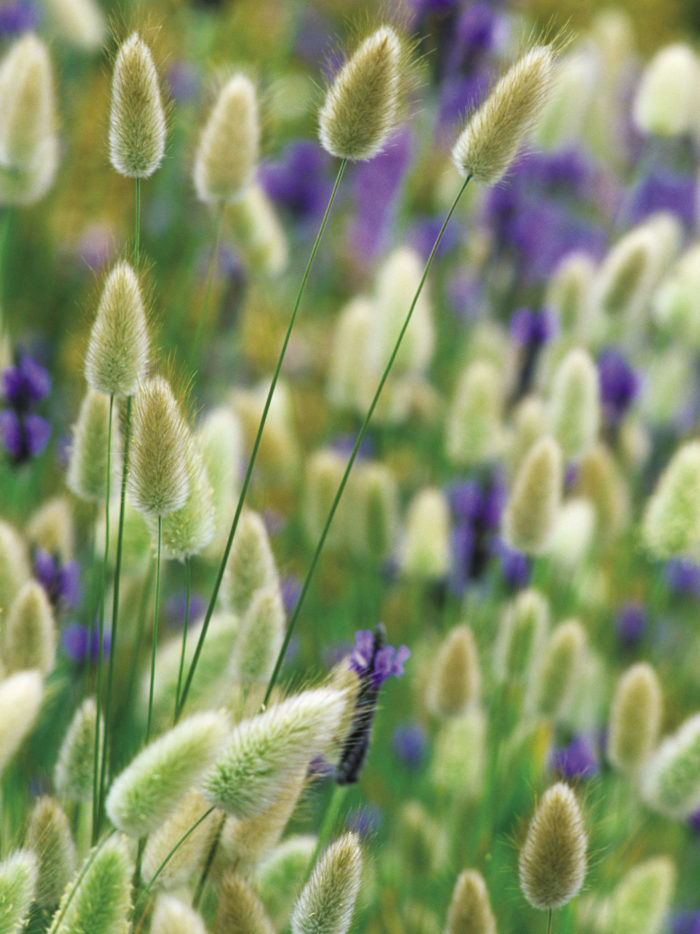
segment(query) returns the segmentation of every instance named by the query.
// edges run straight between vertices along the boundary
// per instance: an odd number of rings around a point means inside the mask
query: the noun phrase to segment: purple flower
[[[641,389],[639,375],[631,368],[622,354],[613,347],[602,351],[598,360],[598,373],[603,411],[606,421],[613,427],[617,427]]]
[[[700,598],[700,566],[689,559],[670,559],[666,564],[665,573],[667,584],[672,591],[679,595],[691,595]]]
[[[51,385],[50,378],[47,370],[30,357],[25,355],[20,360],[17,365],[6,368],[2,374],[3,392],[6,400],[15,412],[22,414],[26,413],[35,405],[47,396],[50,391]]]
[[[672,934],[700,934],[700,909],[677,912],[673,914],[671,921],[671,928]]]
[[[88,628],[78,623],[72,623],[64,628],[61,637],[61,643],[64,651],[69,658],[78,665],[87,662],[88,652],[88,645],[91,662],[97,662],[99,653],[99,629],[96,623],[91,640]],[[108,658],[111,646],[111,636],[109,630],[105,629],[103,640],[103,656]]]
[[[286,575],[281,582],[281,592],[284,609],[286,614],[290,616],[294,610],[298,601],[301,591],[301,583],[297,578],[291,575]]]
[[[374,650],[375,634],[370,630],[356,631],[355,638],[355,646],[349,657],[349,668],[354,671],[363,679],[368,678],[374,686],[378,688],[391,676],[399,677],[404,674],[403,665],[410,656],[410,651],[404,644],[397,649],[387,645]]]
[[[555,314],[550,309],[544,309],[540,312],[536,312],[528,308],[521,308],[516,310],[511,319],[509,328],[510,334],[514,341],[525,348],[534,345],[540,347],[555,335],[557,327],[557,320]]]
[[[74,561],[68,561],[62,564],[57,555],[52,555],[47,551],[41,548],[37,548],[34,555],[34,574],[44,589],[52,605],[62,608],[68,608],[77,605],[81,600],[80,573],[80,565]]]
[[[700,835],[700,809],[691,814],[687,821],[689,828],[696,834]]]
[[[559,773],[562,777],[573,779],[588,779],[599,772],[600,764],[599,755],[591,740],[583,734],[576,735],[569,745],[551,749],[549,756],[549,770]]]
[[[0,36],[12,36],[27,31],[33,30],[37,27],[40,18],[38,9],[35,4],[26,0],[9,0],[9,2],[0,3]]]
[[[418,724],[408,722],[398,725],[394,732],[392,740],[392,746],[396,755],[409,769],[418,770],[424,763],[427,751],[427,742],[425,732]]]
[[[633,602],[627,602],[620,608],[616,616],[615,625],[619,641],[626,647],[631,647],[637,644],[643,637],[647,621],[646,612],[640,604]]]
[[[442,226],[444,218],[430,217],[420,221],[409,234],[409,242],[426,261],[430,254]],[[449,253],[463,240],[462,231],[459,224],[455,223],[448,226],[436,252],[436,256],[440,257]]]
[[[40,454],[45,448],[49,440],[51,429],[47,421],[38,415],[18,416],[13,410],[2,410],[0,414],[0,430],[4,444],[14,464],[19,465]]]
[[[375,834],[382,822],[382,816],[379,807],[373,803],[369,803],[361,806],[348,814],[346,821],[346,830],[355,832],[363,839],[369,835]]]
[[[199,91],[200,79],[198,71],[191,65],[183,60],[172,64],[168,70],[167,75],[167,81],[170,88],[172,97],[176,100],[181,101],[186,101],[194,99]]]
[[[630,214],[631,224],[637,224],[649,215],[659,211],[671,211],[690,231],[695,229],[698,205],[698,193],[696,180],[693,176],[675,174],[663,168],[654,170],[640,181],[633,192]]]
[[[531,564],[526,555],[512,548],[499,538],[494,543],[493,550],[500,560],[500,568],[501,574],[508,588],[512,590],[517,590],[527,586],[531,572]]]
[[[275,203],[285,209],[295,219],[302,223],[309,222],[314,223],[323,215],[332,187],[328,174],[330,159],[317,144],[306,141],[298,141],[288,146],[277,163],[262,166],[260,170],[260,181],[266,192]]]
[[[84,230],[75,248],[78,256],[91,270],[96,271],[101,269],[113,258],[115,251],[115,235],[113,230],[107,225],[103,223],[92,223]]]

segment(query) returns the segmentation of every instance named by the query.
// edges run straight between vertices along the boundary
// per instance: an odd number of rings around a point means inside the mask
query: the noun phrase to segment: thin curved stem
[[[101,816],[100,753],[100,735],[104,638],[105,608],[105,592],[109,547],[109,518],[111,475],[111,454],[114,395],[110,394],[108,430],[106,472],[105,509],[105,536],[104,553],[100,578],[99,595],[99,638],[97,662],[96,707],[95,742],[94,747],[92,817],[92,845],[96,843],[100,828]],[[92,637],[88,649],[88,661],[92,651]],[[91,636],[93,630],[91,624]]]
[[[217,214],[216,227],[214,248],[208,271],[206,288],[194,341],[192,346],[191,357],[191,362],[194,367],[197,363],[212,287],[217,265],[225,203],[222,201]]]
[[[137,273],[140,256],[140,226],[141,204],[141,179],[136,177],[135,192],[135,219],[134,242],[134,268]]]
[[[433,245],[417,288],[398,337],[357,436],[355,443],[314,553],[291,618],[270,679],[262,705],[263,709],[267,706],[279,673],[315,569],[354,462],[385,384],[395,360],[431,267],[437,250],[448,224],[471,177],[469,175],[460,188],[449,210]]]
[[[547,934],[551,934],[552,920],[552,908],[549,908],[548,913]]]
[[[158,515],[157,538],[156,574],[155,585],[154,616],[153,626],[151,668],[150,675],[149,698],[145,744],[149,742],[151,727],[154,691],[158,628],[160,585],[161,554],[162,532],[162,516]]]
[[[175,712],[175,721],[177,717],[177,711],[180,695],[186,650],[187,635],[189,624],[190,604],[191,582],[191,568],[190,557],[188,554],[185,558],[185,602],[185,616],[183,632],[181,653],[176,693]]]
[[[347,160],[343,160],[340,165],[331,195],[305,269],[297,295],[288,327],[266,399],[257,433],[247,468],[228,538],[218,570],[216,579],[202,628],[176,713],[176,721],[179,719],[185,704],[211,620],[232,545],[240,518],[269,410],[288,344],[312,264],[324,233],[337,192],[347,164]]]
[[[208,854],[206,862],[195,892],[192,903],[192,907],[196,910],[198,910],[204,891],[207,879],[210,871],[213,865],[220,841],[226,817],[225,813],[221,819]]]

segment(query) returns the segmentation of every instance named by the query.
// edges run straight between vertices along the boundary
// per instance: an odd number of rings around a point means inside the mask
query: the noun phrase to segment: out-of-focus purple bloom
[[[181,591],[169,597],[166,607],[166,621],[168,626],[175,629],[180,629],[184,626],[187,608],[185,591]],[[204,598],[198,594],[191,592],[189,602],[189,614],[188,618],[190,626],[200,620],[206,609],[207,604]]]
[[[93,662],[98,662],[100,651],[100,644],[99,629],[97,626],[92,634],[91,653],[91,658]],[[111,650],[111,632],[109,629],[105,629],[103,634],[102,647],[102,652],[103,658],[108,658]]]
[[[25,355],[20,360],[17,365],[6,368],[2,374],[3,393],[6,400],[17,414],[24,414],[49,394],[51,386],[50,378],[47,370],[30,357]]]
[[[672,934],[700,934],[700,909],[675,912],[671,919],[671,930]]]
[[[695,563],[688,559],[676,558],[668,561],[665,570],[666,581],[670,589],[678,595],[700,597],[700,565]]]
[[[392,740],[392,746],[395,753],[405,766],[413,770],[419,770],[424,763],[427,751],[427,742],[425,732],[417,723],[402,723],[395,729]]]
[[[430,254],[438,237],[444,218],[432,217],[421,220],[411,231],[408,236],[409,242],[426,261]],[[436,256],[446,255],[454,249],[463,239],[463,232],[460,224],[456,223],[447,227],[436,252]]]
[[[357,256],[366,261],[370,261],[386,246],[394,215],[397,197],[403,178],[410,162],[412,151],[412,134],[410,128],[405,127],[391,138],[384,150],[371,160],[359,163],[354,170],[352,186],[356,210],[350,224],[349,240]]]
[[[299,598],[301,590],[301,583],[295,576],[287,575],[281,580],[281,592],[285,613],[289,616],[293,613]]]
[[[615,619],[615,625],[619,641],[626,647],[631,647],[637,644],[642,638],[646,629],[647,615],[641,604],[633,602],[626,602],[619,610]]]
[[[670,211],[690,230],[695,229],[698,206],[698,189],[695,177],[688,175],[678,175],[662,168],[653,171],[639,182],[633,193],[630,211],[630,221],[635,225],[651,214],[660,211]]]
[[[700,835],[700,810],[696,810],[687,820],[687,823],[691,830],[696,834]]]
[[[350,655],[349,662],[349,668],[354,671],[362,678],[368,678],[374,686],[378,688],[391,676],[400,677],[403,673],[403,665],[410,656],[410,651],[404,644],[397,649],[387,645],[374,652],[374,633],[370,630],[356,631],[355,638],[355,646]]]
[[[590,738],[581,734],[574,737],[568,746],[553,748],[550,752],[548,762],[550,770],[559,774],[563,777],[573,779],[588,779],[599,772],[600,764],[599,754]]]
[[[458,315],[468,320],[478,317],[483,307],[483,284],[478,277],[470,273],[460,270],[453,275],[448,282],[447,291],[449,301]]]
[[[500,572],[507,587],[512,590],[516,590],[526,587],[530,579],[531,565],[526,555],[510,547],[502,539],[498,538],[494,541],[493,550],[495,555],[500,559]]]
[[[361,806],[355,810],[349,813],[346,822],[346,829],[356,833],[363,839],[369,835],[373,835],[381,825],[382,821],[381,811],[377,805],[373,803],[369,803]]]
[[[279,206],[284,209],[296,220],[302,223],[316,221],[323,214],[333,187],[329,177],[330,159],[317,144],[306,141],[300,141],[291,144],[285,149],[280,160],[273,164],[263,165],[260,169],[260,181],[267,194]]]
[[[75,249],[78,256],[92,271],[98,271],[111,261],[115,253],[115,235],[113,230],[104,223],[94,223],[87,227],[79,240]]]
[[[509,330],[511,336],[519,345],[528,347],[533,345],[540,346],[547,342],[555,335],[557,327],[557,317],[550,309],[544,308],[540,313],[524,307],[515,311],[510,321]]]
[[[61,637],[61,644],[66,655],[77,664],[83,664],[87,659],[89,650],[91,662],[97,662],[99,653],[99,629],[96,624],[91,641],[89,629],[80,623],[73,623],[63,629]],[[103,653],[105,658],[109,656],[111,645],[111,635],[109,630],[105,629],[103,640]]]
[[[0,3],[0,36],[14,36],[26,31],[35,30],[40,20],[39,10],[36,5],[28,0],[10,0]]]
[[[598,360],[598,372],[602,406],[605,419],[613,428],[618,425],[639,393],[640,387],[640,380],[638,374],[631,368],[622,354],[614,348],[608,348],[601,353]]]
[[[447,76],[441,84],[438,111],[438,127],[441,134],[441,139],[447,144],[453,143],[457,134],[461,129],[465,117],[476,109],[482,104],[486,97],[493,78],[492,72],[487,69],[480,69],[469,75],[459,75]]]
[[[200,83],[200,77],[197,69],[187,62],[183,61],[179,61],[172,64],[168,70],[167,75],[167,82],[170,88],[171,94],[174,99],[180,101],[186,101],[191,100],[198,94]]]
[[[349,456],[353,450],[356,440],[356,434],[342,434],[334,437],[331,441],[331,447],[342,455]],[[358,449],[357,455],[357,459],[363,460],[373,458],[375,451],[375,445],[374,441],[370,435],[366,434],[363,438]]]
[[[17,465],[21,464],[38,455],[44,450],[48,442],[51,430],[47,421],[38,415],[29,415],[23,418],[11,410],[3,410],[0,414],[0,430],[2,434],[3,442],[13,462]]]
[[[41,548],[37,548],[34,555],[34,572],[35,576],[44,589],[50,601],[54,606],[62,608],[69,608],[77,605],[81,600],[80,575],[80,565],[74,561],[68,561],[62,564],[58,557]]]
[[[565,491],[570,491],[575,485],[580,474],[580,465],[574,462],[570,462],[566,464],[564,475],[564,487]]]
[[[452,512],[461,520],[472,521],[478,519],[483,506],[483,498],[480,485],[475,480],[468,480],[463,482],[452,484],[448,490],[448,499]]]

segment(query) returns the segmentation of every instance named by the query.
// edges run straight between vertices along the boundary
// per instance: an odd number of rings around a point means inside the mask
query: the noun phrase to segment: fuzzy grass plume
[[[35,895],[38,871],[36,858],[33,853],[27,850],[17,850],[0,863],[0,930],[5,934],[15,934],[24,929],[24,923]]]
[[[659,557],[668,557],[681,554],[692,555],[700,551],[700,442],[693,441],[682,445],[676,452],[662,474],[655,490],[647,505],[643,521],[643,534],[645,542],[651,551]]]
[[[292,914],[291,927],[293,934],[345,934],[350,926],[356,901],[360,888],[362,865],[362,853],[358,837],[353,833],[348,833],[337,840],[322,854],[309,880],[300,895]]]
[[[528,554],[538,554],[547,549],[560,504],[563,480],[563,469],[561,449],[553,439],[545,437],[535,443],[526,456],[516,476],[503,517],[503,533],[509,545]]]
[[[683,819],[691,815],[700,805],[700,714],[696,714],[685,721],[675,733],[664,740],[648,761],[642,779],[642,791],[647,802],[656,810],[670,817]]]
[[[487,887],[482,875],[477,870],[464,870],[457,879],[448,911],[445,934],[497,934],[496,921],[490,903]]]
[[[18,672],[0,681],[0,774],[18,749],[34,724],[42,701],[43,687],[40,673],[35,670]]]
[[[75,872],[77,859],[75,846],[66,814],[54,799],[49,797],[43,797],[38,799],[30,814],[25,843],[26,848],[35,854],[38,868],[35,900],[44,908],[53,909],[57,906],[64,890]]]
[[[93,791],[93,779],[95,736],[97,725],[97,709],[94,697],[87,697],[74,714],[67,732],[60,746],[54,776],[55,787],[59,796],[72,801],[87,802],[91,800]],[[105,726],[101,723],[101,734]]]
[[[658,677],[652,667],[646,663],[639,663],[630,667],[619,680],[615,690],[610,713],[607,750],[607,756],[612,765],[624,773],[635,775],[640,771],[658,741],[662,715],[662,692]]]

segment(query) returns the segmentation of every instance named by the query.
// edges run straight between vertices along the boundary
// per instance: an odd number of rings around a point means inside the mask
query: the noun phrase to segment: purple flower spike
[[[54,606],[65,608],[73,607],[79,603],[81,598],[81,591],[79,579],[80,567],[77,562],[69,561],[60,566],[57,556],[52,555],[44,549],[38,548],[34,555],[34,574],[46,592],[49,599]]]
[[[350,655],[349,662],[349,667],[359,675],[364,675],[372,661],[373,649],[373,633],[369,630],[356,631],[355,638],[355,646]]]
[[[21,424],[17,415],[12,410],[4,410],[0,412],[0,431],[2,434],[3,443],[8,452],[15,463],[20,463],[24,458],[24,438]]]
[[[619,641],[626,647],[631,647],[637,644],[643,637],[647,621],[645,610],[639,603],[629,602],[621,607],[616,617],[615,625]]]
[[[24,423],[24,427],[26,443],[26,449],[30,457],[38,456],[45,448],[48,443],[51,432],[51,427],[45,419],[37,415],[28,415]]]
[[[23,356],[17,366],[11,366],[2,373],[4,395],[9,404],[19,413],[25,412],[33,405],[39,402],[47,396],[50,391],[50,378],[47,371],[29,356]]]
[[[81,664],[85,661],[88,651],[89,633],[86,627],[78,623],[74,623],[64,627],[61,638],[61,644],[66,655],[75,663]]]
[[[583,735],[577,735],[568,746],[552,749],[549,756],[549,768],[567,779],[588,779],[599,772],[600,765],[598,753],[590,739]]]
[[[555,315],[547,308],[538,313],[528,308],[520,308],[514,314],[510,323],[510,335],[519,344],[526,347],[533,346],[540,346],[548,341],[556,334],[557,324]]]
[[[611,426],[616,427],[621,421],[640,391],[640,380],[638,374],[631,368],[622,354],[613,347],[602,352],[598,361],[598,372],[601,397],[604,415],[606,420]]]
[[[405,723],[398,726],[393,734],[392,745],[394,752],[398,757],[409,769],[418,770],[424,763],[427,750],[427,743],[424,730],[417,724]]]
[[[97,627],[93,633],[91,649],[91,657],[93,662],[97,662],[99,657],[99,649],[100,641],[98,628]],[[103,659],[109,658],[111,647],[111,630],[105,629],[103,635],[102,650]]]

